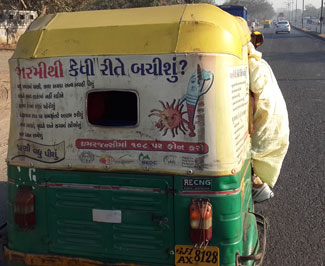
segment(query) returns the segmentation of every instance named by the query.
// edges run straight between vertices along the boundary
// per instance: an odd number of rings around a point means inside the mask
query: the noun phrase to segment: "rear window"
[[[133,126],[137,125],[138,121],[138,97],[136,93],[129,91],[101,91],[99,92],[92,92],[88,94],[87,99],[87,108],[88,120],[90,124],[98,126],[116,127]]]

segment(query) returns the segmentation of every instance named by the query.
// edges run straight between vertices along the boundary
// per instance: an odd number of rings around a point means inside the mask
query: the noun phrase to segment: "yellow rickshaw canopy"
[[[216,53],[229,54],[242,58],[242,48],[250,39],[250,33],[246,21],[241,18],[233,16],[215,6],[207,4],[192,4],[190,5],[180,5],[127,9],[92,11],[74,12],[53,14],[38,18],[20,39],[15,52],[12,58],[45,58],[67,56],[98,55],[152,54],[189,53]]]

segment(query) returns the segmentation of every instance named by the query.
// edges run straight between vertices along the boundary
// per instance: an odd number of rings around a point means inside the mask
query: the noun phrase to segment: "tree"
[[[28,10],[34,10],[39,13],[45,13],[65,12],[85,10],[89,9],[92,5],[94,0],[17,0],[1,0],[1,9]]]
[[[3,9],[28,10],[35,10],[40,14],[62,12],[66,12],[86,10],[95,9],[112,9],[125,8],[142,7],[149,6],[170,5],[174,4],[195,3],[209,3],[213,4],[215,0],[1,0],[0,4],[0,8]]]
[[[154,6],[158,5],[161,1],[155,0],[151,1],[153,0],[95,0],[93,3],[91,8],[94,9],[110,9],[129,8],[135,7],[150,6]]]
[[[209,3],[213,4],[215,0],[94,0],[93,7],[91,8],[96,9],[107,9],[126,8],[143,7],[154,6],[167,5],[193,3]]]
[[[312,4],[309,4],[305,5],[304,17],[318,17],[319,15],[319,13],[320,9],[318,9],[314,6]]]
[[[248,16],[248,20],[253,20],[255,19],[260,20],[271,19],[275,14],[275,12],[272,5],[266,0],[230,0],[224,4],[237,5],[241,5],[246,7],[247,9]]]

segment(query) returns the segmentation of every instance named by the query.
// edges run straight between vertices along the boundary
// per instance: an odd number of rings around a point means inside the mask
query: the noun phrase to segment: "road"
[[[270,227],[268,239],[267,253],[264,266],[311,266],[322,266],[325,262],[325,159],[325,41],[320,40],[299,31],[293,29],[290,34],[275,34],[273,29],[264,29],[265,42],[259,50],[263,53],[263,57],[270,63],[286,101],[289,114],[290,128],[290,146],[279,180],[274,189],[275,198],[266,203],[261,204],[256,207],[257,211],[268,217],[270,222]]]
[[[7,147],[9,128],[10,106],[9,95],[10,91],[9,87],[9,77],[8,60],[13,53],[13,51],[5,50],[1,50],[0,53],[0,115],[0,173],[0,182],[6,180],[6,165],[5,160],[7,152]],[[1,218],[0,221],[1,224]],[[1,202],[0,205],[1,207]]]
[[[13,52],[6,50],[2,50],[0,53],[0,247],[4,239],[2,236],[5,231],[1,226],[6,222],[7,204],[6,206],[7,190],[7,185],[5,181],[6,179],[6,165],[5,161],[7,150],[7,143],[9,128],[10,102],[9,104],[9,79],[8,60],[11,56]],[[0,251],[0,266],[4,265],[1,260],[1,249]]]
[[[325,42],[293,29],[291,34],[275,34],[273,28],[263,30],[265,38],[265,44],[258,49],[263,52],[263,56],[270,64],[273,69],[286,101],[289,114],[291,134],[289,151],[284,163],[278,183],[274,189],[275,197],[270,201],[256,206],[256,211],[268,217],[270,224],[268,235],[267,254],[265,259],[264,266],[323,266],[325,261],[325,173],[325,56]],[[5,184],[1,184],[0,189],[1,202],[5,196]],[[0,213],[0,222],[5,218],[4,213]]]

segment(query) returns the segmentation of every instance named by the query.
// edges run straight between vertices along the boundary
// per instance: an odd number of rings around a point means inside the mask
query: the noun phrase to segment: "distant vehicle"
[[[243,19],[247,20],[247,11],[246,7],[238,5],[219,5],[218,7],[227,12],[235,16],[239,16],[245,18]]]
[[[285,18],[284,13],[279,13],[278,18],[277,16],[277,21],[281,21],[286,19]]]
[[[278,34],[280,32],[285,32],[290,33],[291,29],[290,23],[286,20],[282,21],[280,21],[277,23],[276,30],[276,34]]]
[[[271,20],[264,20],[264,28],[270,28],[271,26]]]

